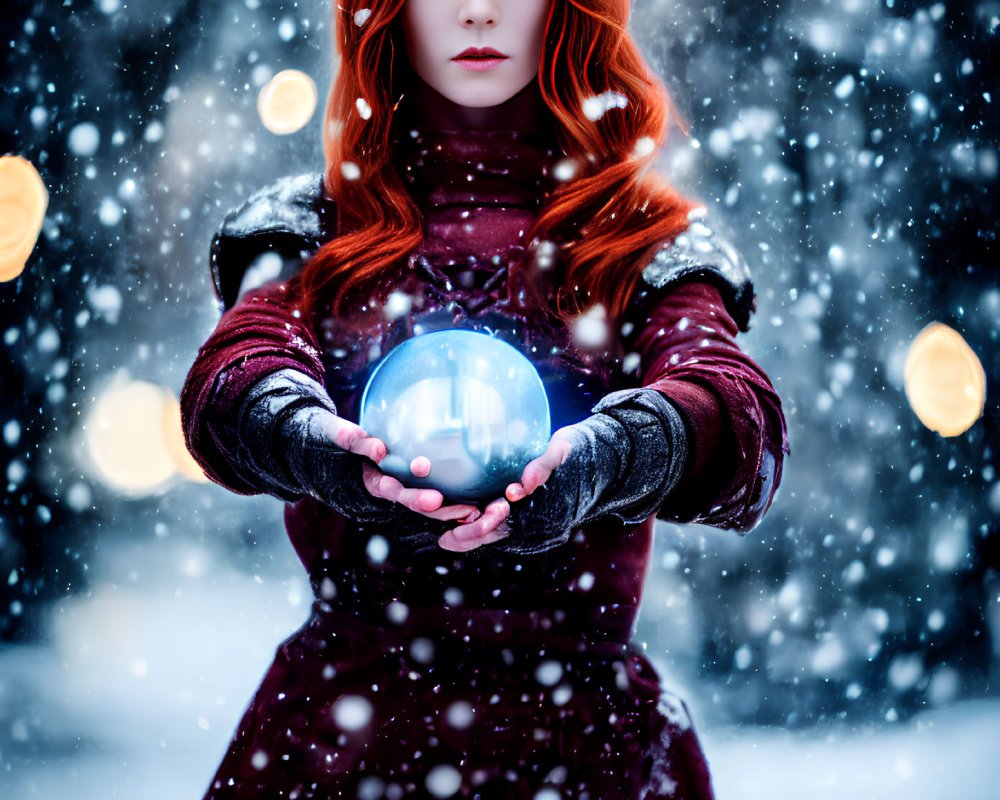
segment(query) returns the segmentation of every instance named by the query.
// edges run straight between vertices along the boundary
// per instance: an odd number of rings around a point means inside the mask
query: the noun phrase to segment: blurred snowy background
[[[717,778],[719,798],[996,798],[999,792],[1000,680],[1000,268],[997,239],[999,2],[913,2],[906,0],[779,0],[767,3],[636,0],[632,26],[653,67],[664,77],[690,135],[675,131],[662,166],[681,189],[702,201],[755,268],[759,312],[744,345],[766,367],[784,399],[793,451],[779,499],[763,525],[746,537],[695,527],[662,526],[637,634],[671,686],[689,699]],[[261,127],[257,93],[279,69],[301,69],[325,91],[332,73],[327,2],[256,0],[8,0],[0,17],[4,52],[0,97],[0,150],[35,163],[51,193],[43,235],[22,277],[0,286],[0,475],[5,479],[0,524],[0,797],[179,798],[200,796],[277,643],[307,616],[310,586],[283,535],[277,500],[237,498],[214,486],[176,476],[153,492],[118,492],[99,479],[84,427],[107,390],[141,380],[176,394],[195,353],[218,319],[207,264],[208,241],[225,212],[271,179],[320,168],[319,115],[297,134],[279,138]],[[966,433],[947,440],[923,427],[906,404],[902,373],[909,342],[932,320],[959,330],[984,364],[988,388],[985,416]]]

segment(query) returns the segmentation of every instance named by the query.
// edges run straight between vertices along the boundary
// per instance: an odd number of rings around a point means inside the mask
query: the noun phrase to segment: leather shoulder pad
[[[333,204],[325,198],[321,173],[284,178],[251,196],[242,206],[228,215],[213,239],[211,247],[211,267],[214,286],[223,306],[228,309],[236,303],[245,278],[258,284],[271,280],[290,278],[299,271],[304,257],[314,252],[332,236],[336,216]],[[277,258],[261,259],[264,254],[275,253]],[[248,274],[259,268],[260,276]]]
[[[742,331],[747,331],[754,306],[754,293],[749,268],[740,254],[725,240],[698,218],[694,218],[688,228],[658,250],[643,270],[639,293],[658,294],[686,281],[700,281],[709,283],[719,289],[728,311]]]

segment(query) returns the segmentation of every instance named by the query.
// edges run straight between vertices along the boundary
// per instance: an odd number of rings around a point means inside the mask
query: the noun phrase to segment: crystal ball
[[[397,346],[375,367],[362,396],[359,424],[372,436],[382,439],[389,450],[379,467],[408,486],[435,488],[452,500],[490,500],[500,497],[508,484],[519,480],[525,465],[544,451],[550,435],[549,405],[543,385],[532,363],[511,345],[484,333],[461,330],[448,330],[419,335]],[[426,456],[431,462],[430,474],[420,479],[411,474],[409,464],[416,456]]]

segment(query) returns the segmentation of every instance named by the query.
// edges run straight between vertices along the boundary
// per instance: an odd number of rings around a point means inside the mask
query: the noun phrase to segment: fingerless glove
[[[504,551],[522,554],[542,552],[567,541],[572,530],[597,519],[612,518],[623,524],[637,524],[659,510],[684,474],[688,458],[688,436],[681,413],[665,396],[654,390],[634,389],[610,393],[593,408],[593,415],[571,427],[573,435],[572,446],[565,462],[554,470],[548,481],[523,500],[512,504],[508,525],[511,534],[495,545]]]
[[[344,515],[361,522],[374,522],[387,520],[393,517],[393,503],[370,496],[362,481],[362,467],[369,460],[337,445],[332,438],[337,427],[336,408],[323,386],[304,374],[290,369],[284,369],[270,374],[255,383],[247,393],[231,425],[221,425],[228,442],[221,443],[234,455],[234,463],[242,475],[252,480],[262,490],[289,501],[297,500],[304,495],[311,495]]]

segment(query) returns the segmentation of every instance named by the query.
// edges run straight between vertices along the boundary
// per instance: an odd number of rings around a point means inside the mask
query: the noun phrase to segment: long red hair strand
[[[528,241],[552,242],[560,247],[561,281],[553,299],[555,310],[568,317],[600,302],[613,319],[622,313],[638,281],[645,252],[684,229],[690,207],[652,167],[673,113],[664,86],[653,77],[627,30],[629,0],[551,0],[538,77],[542,97],[555,118],[560,145],[576,172],[545,199]],[[329,306],[337,313],[346,301],[366,303],[384,293],[406,259],[422,242],[421,216],[392,161],[394,135],[392,117],[408,65],[396,19],[405,0],[365,0],[371,14],[365,19],[347,7],[335,7],[335,44],[341,60],[326,107],[324,138],[327,190],[338,210],[338,235],[321,247],[304,269],[301,277],[304,306],[311,309]]]

